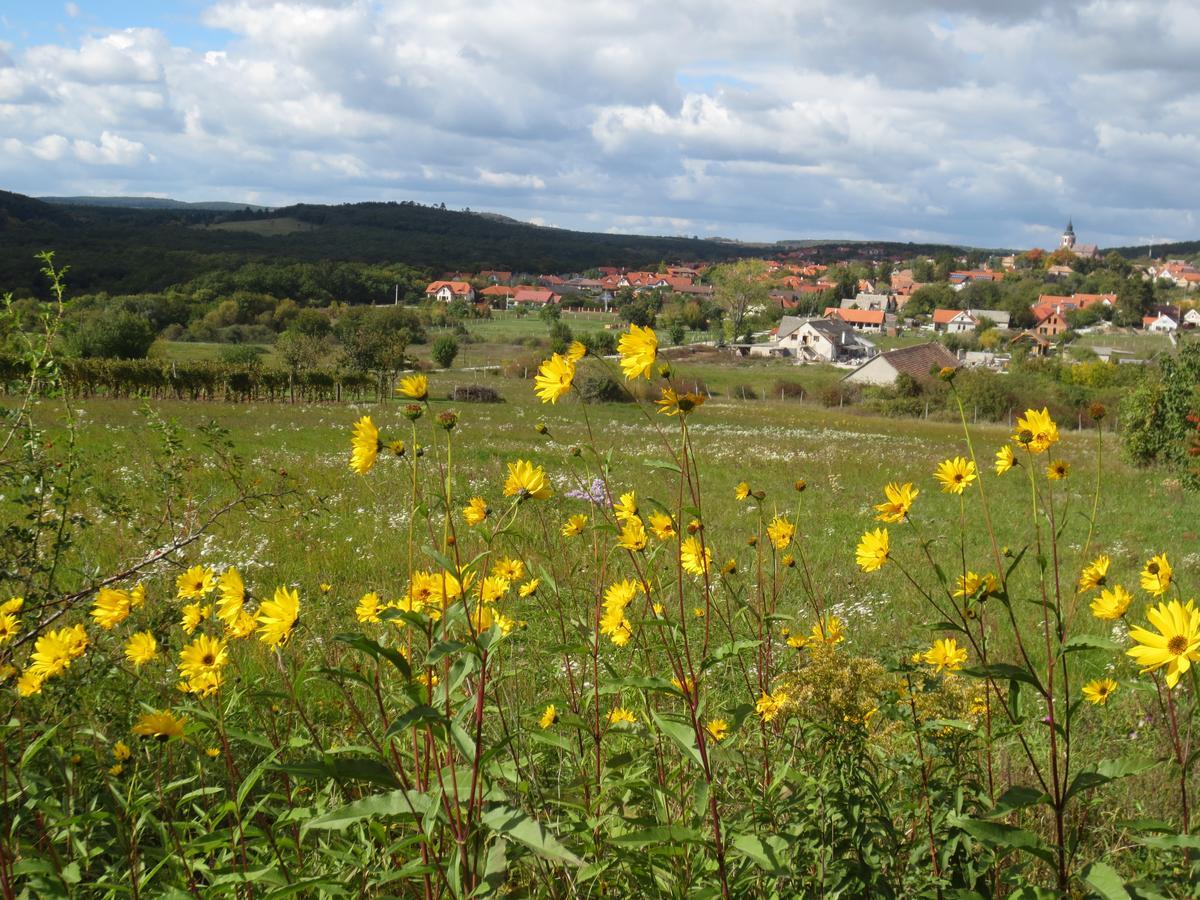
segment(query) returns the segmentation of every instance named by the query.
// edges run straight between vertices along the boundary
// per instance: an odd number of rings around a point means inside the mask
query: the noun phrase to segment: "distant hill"
[[[80,196],[78,197],[38,197],[41,201],[55,205],[111,207],[138,209],[187,209],[221,211],[239,211],[243,210],[262,211],[269,211],[271,207],[257,205],[223,201],[186,202],[167,198],[145,197],[112,197]]]
[[[1200,253],[1200,241],[1183,241],[1163,244],[1128,246],[1105,249],[1105,253],[1113,251],[1128,259],[1144,259],[1151,255],[1154,259],[1183,258],[1190,257]]]

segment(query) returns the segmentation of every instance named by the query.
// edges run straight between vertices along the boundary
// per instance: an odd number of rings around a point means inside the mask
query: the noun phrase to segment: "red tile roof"
[[[936,324],[947,324],[960,315],[966,315],[971,318],[965,311],[956,309],[935,309],[933,312],[933,322]]]
[[[874,311],[864,310],[843,309],[838,307],[827,307],[823,316],[828,317],[835,316],[850,324],[881,325],[885,322],[885,312],[881,310]]]

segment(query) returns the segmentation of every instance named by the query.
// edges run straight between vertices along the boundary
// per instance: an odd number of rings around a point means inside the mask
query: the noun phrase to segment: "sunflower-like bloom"
[[[480,599],[484,604],[493,603],[504,598],[511,589],[511,583],[509,579],[495,575],[491,575],[482,579],[480,583]]]
[[[1105,705],[1118,686],[1116,681],[1110,678],[1092,680],[1082,687],[1082,694],[1087,701],[1095,705]]]
[[[374,592],[364,593],[359,600],[355,609],[356,619],[361,623],[370,623],[379,624],[381,620],[379,615],[382,605],[378,593]]]
[[[711,549],[703,544],[696,536],[690,536],[682,542],[680,549],[680,558],[683,569],[690,574],[698,576],[707,575],[711,567],[712,557]]]
[[[560,534],[564,537],[574,537],[582,534],[588,523],[588,519],[586,515],[582,514],[575,514],[570,516],[560,529]]]
[[[637,716],[629,710],[623,707],[615,707],[610,712],[608,716],[608,722],[610,726],[619,726],[623,724],[627,724],[632,725],[637,723]]]
[[[235,568],[231,567],[222,574],[218,581],[218,601],[216,605],[216,616],[227,626],[235,624],[238,620],[244,608],[246,594],[244,582],[240,574]]]
[[[828,616],[816,621],[811,628],[809,636],[804,643],[822,643],[832,646],[844,641],[844,632],[842,620],[835,616]]]
[[[633,517],[625,521],[618,535],[618,545],[627,550],[639,552],[645,549],[647,542],[647,534],[645,526],[640,517]]]
[[[42,689],[46,676],[30,668],[21,673],[17,680],[16,685],[17,690],[20,697],[28,697],[40,693]]]
[[[513,558],[503,557],[496,560],[491,569],[491,575],[511,581],[517,581],[523,578],[525,573],[525,565],[523,561]]]
[[[740,502],[746,500],[750,495],[751,491],[751,487],[747,482],[743,481],[736,485],[734,493],[736,500]]]
[[[556,708],[554,704],[550,704],[545,707],[539,720],[539,727],[542,729],[548,729],[558,722],[559,716]]]
[[[1046,407],[1041,412],[1031,409],[1026,410],[1025,417],[1019,417],[1016,424],[1016,430],[1012,436],[1013,441],[1027,448],[1029,452],[1036,454],[1044,453],[1055,443],[1059,441],[1058,427],[1051,417]]]
[[[78,655],[75,651],[77,645],[76,636],[70,627],[46,632],[38,637],[28,663],[28,671],[41,680],[59,675],[66,671]]]
[[[953,672],[959,670],[966,662],[968,657],[967,650],[958,646],[954,638],[935,640],[931,648],[922,654],[922,660],[928,665],[935,667],[938,672],[945,671]]]
[[[154,660],[157,654],[158,645],[153,633],[147,630],[133,634],[126,643],[124,647],[124,656],[136,669]]]
[[[613,505],[614,515],[618,521],[625,522],[633,519],[638,516],[638,508],[636,492],[632,491],[620,495],[622,496]]]
[[[535,595],[540,584],[540,579],[534,578],[525,582],[519,586],[518,593],[521,598],[526,598]]]
[[[1048,465],[1046,471],[1047,478],[1051,480],[1063,480],[1069,476],[1070,464],[1064,460],[1052,460]]]
[[[114,759],[118,762],[123,762],[128,760],[132,756],[132,751],[124,741],[118,740],[114,745],[112,750]]]
[[[941,482],[943,492],[958,494],[962,494],[965,490],[977,477],[976,467],[974,462],[961,457],[955,458],[943,461],[937,468],[934,474],[936,479]]]
[[[298,592],[281,586],[276,589],[273,600],[262,602],[257,619],[261,626],[259,638],[262,642],[273,648],[284,644],[292,634],[299,615],[299,599]]]
[[[719,718],[715,718],[705,723],[705,730],[709,737],[715,742],[721,742],[729,735],[729,726],[726,720]]]
[[[996,576],[991,573],[978,574],[969,570],[965,575],[961,575],[956,578],[956,588],[952,595],[957,598],[969,598],[978,595],[981,600],[985,596],[1000,593],[1000,583]]]
[[[1090,607],[1093,614],[1096,618],[1106,621],[1113,621],[1122,617],[1132,602],[1132,597],[1124,587],[1118,584],[1110,589],[1106,588],[1101,591],[1100,595],[1091,602]]]
[[[228,653],[225,641],[202,634],[181,650],[178,668],[182,678],[189,681],[210,672],[218,671],[228,663]]]
[[[755,705],[756,712],[764,722],[771,722],[784,712],[790,699],[786,691],[781,689],[773,693],[763,692]]]
[[[15,615],[20,612],[24,605],[24,598],[20,597],[12,597],[0,605],[0,615]]]
[[[1185,604],[1175,600],[1148,609],[1146,614],[1151,624],[1157,629],[1157,633],[1141,627],[1135,627],[1130,630],[1130,636],[1138,645],[1126,651],[1142,668],[1142,674],[1167,666],[1166,681],[1168,688],[1174,688],[1180,677],[1188,671],[1193,663],[1200,660],[1200,610],[1196,609],[1194,600],[1190,600]]]
[[[660,400],[655,401],[659,408],[658,412],[669,416],[686,415],[694,410],[705,402],[705,396],[694,392],[679,393],[669,387],[663,387]]]
[[[660,540],[667,540],[679,536],[673,519],[669,514],[662,512],[650,513],[649,522],[652,531],[656,538]]]
[[[1107,585],[1107,575],[1111,562],[1110,557],[1106,555],[1100,555],[1083,569],[1078,581],[1078,593],[1084,593]]]
[[[212,607],[209,605],[203,605],[199,603],[193,603],[184,606],[181,611],[181,619],[180,624],[185,633],[190,636],[204,619],[210,614]]]
[[[1155,596],[1161,596],[1166,593],[1172,583],[1173,571],[1165,553],[1153,557],[1148,561],[1140,574],[1140,582],[1142,589]]]
[[[604,599],[604,611],[599,624],[600,633],[610,638],[615,646],[625,646],[632,635],[632,626],[625,613],[626,609],[635,598],[639,588],[636,582],[627,579],[608,586]]]
[[[507,636],[516,625],[515,621],[505,615],[493,606],[482,604],[477,606],[470,612],[470,622],[476,633],[488,632],[493,626],[498,627],[502,635]]]
[[[535,393],[543,403],[554,403],[570,391],[575,375],[576,367],[573,361],[555,352],[549,359],[542,362],[535,378]]]
[[[914,502],[920,491],[914,488],[911,482],[902,485],[898,483],[890,483],[885,486],[884,490],[886,501],[874,507],[879,512],[875,519],[891,524],[900,524],[907,518]]]
[[[8,614],[0,614],[0,646],[12,640],[20,630],[20,623],[16,616]]]
[[[131,609],[130,594],[126,591],[104,587],[99,590],[90,614],[98,626],[105,630],[110,630],[127,618]]]
[[[657,336],[652,328],[635,325],[630,325],[630,331],[621,337],[618,343],[618,351],[620,355],[620,364],[627,381],[640,377],[649,378],[656,359],[658,344]]]
[[[490,509],[485,500],[481,497],[473,497],[463,509],[463,516],[468,525],[474,527],[486,520],[490,513]]]
[[[425,401],[428,397],[428,377],[422,374],[414,374],[401,379],[396,389],[396,393],[404,397],[417,401]]]
[[[216,577],[212,569],[198,565],[190,568],[176,578],[177,596],[181,599],[201,599],[211,592],[216,585]]]
[[[1011,446],[1006,444],[1001,447],[996,453],[994,467],[997,475],[1003,475],[1019,464],[1016,456]]]
[[[867,531],[861,537],[856,549],[856,558],[858,566],[865,572],[871,572],[879,569],[889,560],[890,548],[889,534],[886,528],[880,528],[873,531]]]
[[[133,733],[145,737],[152,737],[162,742],[182,736],[186,721],[185,717],[177,717],[168,710],[143,714],[133,728]]]
[[[140,608],[144,605],[146,597],[146,589],[144,584],[140,582],[130,591],[130,601],[131,609],[135,610]]]
[[[352,451],[349,467],[357,474],[364,475],[369,472],[376,462],[378,453],[382,446],[379,436],[379,430],[374,424],[370,416],[363,416],[353,426],[351,445]]]
[[[234,622],[226,624],[225,629],[225,633],[228,638],[235,639],[241,639],[249,637],[257,630],[258,624],[253,614],[247,610],[243,609]]]
[[[767,528],[767,533],[775,550],[782,550],[789,546],[795,535],[796,527],[792,522],[781,516],[775,516]]]
[[[586,356],[588,351],[586,346],[580,341],[574,339],[567,347],[564,353],[564,357],[572,362],[577,362]]]
[[[541,500],[549,499],[553,493],[547,479],[543,468],[525,460],[518,460],[507,464],[508,474],[503,490],[504,496],[517,496],[523,499],[529,498]]]

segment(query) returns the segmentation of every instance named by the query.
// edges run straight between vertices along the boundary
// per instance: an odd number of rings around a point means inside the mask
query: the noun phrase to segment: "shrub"
[[[141,359],[146,357],[156,337],[150,321],[146,316],[126,311],[106,312],[94,314],[77,325],[75,332],[68,338],[68,345],[74,355],[85,358]]]
[[[450,368],[459,351],[459,344],[452,335],[444,334],[436,339],[431,349],[432,360],[441,368]]]
[[[797,400],[803,400],[809,396],[809,392],[805,389],[804,385],[797,382],[782,380],[776,380],[773,385],[772,396],[777,396],[782,399]]]
[[[634,398],[625,386],[610,376],[591,376],[580,385],[579,390],[580,395],[585,402],[594,403],[601,403],[632,402]]]
[[[491,387],[477,384],[456,386],[449,392],[448,399],[457,402],[492,403],[498,403],[503,402],[503,398],[498,391]]]

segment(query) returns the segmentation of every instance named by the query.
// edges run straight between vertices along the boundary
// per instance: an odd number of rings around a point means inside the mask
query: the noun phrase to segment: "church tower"
[[[1060,240],[1060,248],[1070,250],[1074,248],[1076,241],[1076,237],[1073,228],[1073,224],[1070,219],[1068,224]]]

